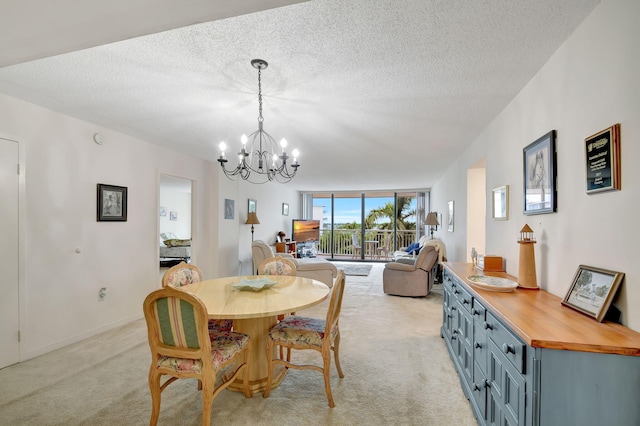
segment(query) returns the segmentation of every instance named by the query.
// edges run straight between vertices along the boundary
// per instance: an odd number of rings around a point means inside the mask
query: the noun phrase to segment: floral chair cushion
[[[222,332],[211,330],[209,332],[212,347],[211,358],[214,368],[217,369],[225,362],[231,358],[247,344],[249,336],[245,334],[232,332]],[[202,370],[202,361],[198,360],[163,356],[158,359],[157,367],[170,369],[176,372],[191,372],[197,374],[201,374]]]
[[[270,337],[276,342],[286,342],[290,343],[311,345],[320,347],[325,334],[326,322],[324,319],[320,319],[297,316],[288,316],[274,326],[269,333]],[[331,331],[331,341],[333,342],[337,333],[338,328],[336,324]]]
[[[182,268],[184,269],[179,269],[171,273],[171,274],[168,278],[168,284],[174,287],[180,287],[194,283],[200,282],[201,278],[194,270],[186,268]]]
[[[282,262],[278,261],[269,262],[265,264],[260,272],[263,275],[278,275],[291,276],[295,276],[295,270],[287,263]]]
[[[210,319],[208,322],[209,331],[230,332],[233,326],[233,320],[229,319]]]

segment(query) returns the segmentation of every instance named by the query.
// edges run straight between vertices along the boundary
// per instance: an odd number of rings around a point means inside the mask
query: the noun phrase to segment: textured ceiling
[[[240,135],[257,129],[257,72],[249,65],[252,58],[268,60],[270,66],[262,73],[265,129],[277,139],[287,137],[291,148],[299,148],[301,166],[293,185],[302,190],[329,190],[410,189],[430,187],[469,144],[499,114],[597,4],[598,0],[503,0],[481,1],[455,0],[315,0],[189,26],[0,68],[0,92],[214,162],[222,139],[236,152]]]

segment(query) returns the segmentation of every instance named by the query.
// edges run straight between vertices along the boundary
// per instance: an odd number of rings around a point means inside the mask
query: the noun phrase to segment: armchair
[[[336,266],[332,263],[322,258],[310,258],[296,259],[291,254],[285,253],[277,253],[283,258],[292,260],[296,266],[296,276],[314,279],[322,282],[332,288],[333,282],[338,273]],[[276,255],[271,247],[263,241],[257,240],[252,243],[253,267],[253,273],[256,274],[258,270],[258,267],[263,260],[273,257]]]
[[[425,296],[429,294],[433,284],[436,271],[438,256],[438,252],[434,246],[429,245],[422,248],[416,258],[402,258],[395,261],[386,263],[383,273],[383,291],[388,294],[404,296]]]

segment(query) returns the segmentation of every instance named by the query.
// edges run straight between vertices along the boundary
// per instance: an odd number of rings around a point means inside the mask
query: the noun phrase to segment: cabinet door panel
[[[525,379],[505,356],[500,348],[490,339],[488,339],[489,347],[489,372],[488,372],[490,407],[492,411],[489,414],[492,420],[497,420],[498,423],[489,423],[503,425],[507,424],[520,425],[525,425]]]

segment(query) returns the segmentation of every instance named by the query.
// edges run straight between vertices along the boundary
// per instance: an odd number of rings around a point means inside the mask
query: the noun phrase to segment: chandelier
[[[294,177],[299,166],[297,159],[299,150],[294,149],[292,153],[294,159],[289,168],[286,161],[290,158],[286,152],[287,141],[283,138],[280,142],[281,151],[278,156],[279,149],[273,137],[263,129],[261,77],[261,71],[268,67],[268,63],[260,59],[251,60],[251,65],[258,70],[258,129],[247,137],[244,133],[241,138],[242,147],[238,154],[238,165],[232,169],[226,168],[227,159],[225,153],[227,147],[224,141],[219,144],[221,154],[217,161],[228,178],[234,181],[236,176],[255,184],[260,184],[275,180],[281,183],[287,183]]]

